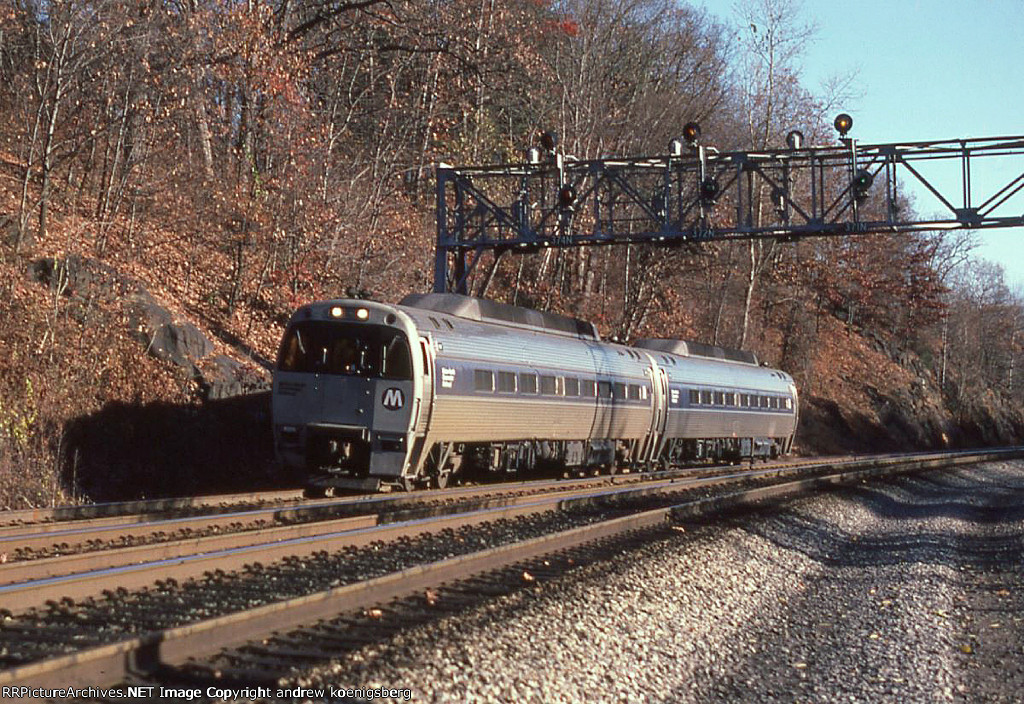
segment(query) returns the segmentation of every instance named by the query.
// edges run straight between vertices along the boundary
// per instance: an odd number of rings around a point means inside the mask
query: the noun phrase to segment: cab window
[[[400,380],[412,379],[412,359],[407,339],[401,331],[380,326],[321,321],[302,321],[290,327],[283,340],[279,353],[277,366],[280,371],[359,376]]]

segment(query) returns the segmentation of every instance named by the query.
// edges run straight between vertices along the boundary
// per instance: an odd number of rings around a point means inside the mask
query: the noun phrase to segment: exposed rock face
[[[49,287],[60,295],[86,300],[93,298],[119,302],[125,307],[131,332],[141,343],[148,354],[179,367],[197,381],[206,399],[218,399],[265,390],[268,386],[266,379],[253,369],[223,355],[213,355],[215,345],[208,336],[193,323],[179,319],[151,295],[141,283],[123,275],[103,263],[75,254],[62,259],[45,258],[34,261],[29,267],[29,277]]]
[[[205,397],[209,401],[225,399],[239,396],[268,391],[270,387],[269,382],[238,362],[223,355],[213,355],[204,359],[202,374],[200,381]]]
[[[172,362],[180,367],[187,367],[192,363],[205,357],[213,351],[213,344],[197,327],[190,323],[185,322],[178,324],[170,323],[162,325],[153,333],[149,348],[149,352],[158,358]]]
[[[118,272],[113,268],[103,263],[75,254],[62,259],[44,258],[33,261],[29,266],[29,275],[32,279],[49,287],[62,295],[80,299],[97,298],[108,300],[115,298],[121,290],[142,290],[141,285]]]
[[[149,354],[182,368],[198,382],[206,400],[221,399],[268,389],[267,381],[252,369],[224,355],[214,355],[215,345],[198,327],[187,321],[176,321],[170,311],[159,305],[146,291],[140,291],[131,305],[131,318],[133,327]]]
[[[862,362],[862,368],[836,374],[845,383],[845,390],[837,391],[836,378],[827,379],[820,386],[821,394],[806,393],[801,396],[800,421],[796,442],[799,451],[806,454],[865,453],[920,450],[949,447],[971,447],[1019,444],[1024,436],[1024,413],[998,394],[989,391],[957,404],[946,397],[936,376],[917,354],[870,332],[862,332],[846,350]],[[870,367],[871,373],[866,373],[863,367]]]

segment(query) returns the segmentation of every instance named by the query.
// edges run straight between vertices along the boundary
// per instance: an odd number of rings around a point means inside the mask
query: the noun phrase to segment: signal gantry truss
[[[839,145],[799,147],[779,150],[722,152],[703,146],[684,147],[675,140],[671,155],[577,160],[552,151],[542,160],[535,149],[529,163],[458,168],[442,163],[437,166],[437,241],[434,291],[466,292],[468,279],[485,251],[534,253],[542,248],[648,242],[670,246],[716,240],[771,238],[794,240],[800,237],[962,229],[1003,228],[1024,225],[1024,155],[1024,136],[867,145],[842,137]],[[903,192],[911,182],[919,182],[939,214],[919,215],[908,207]],[[978,170],[984,170],[988,188],[993,170],[1000,185],[982,194]]]

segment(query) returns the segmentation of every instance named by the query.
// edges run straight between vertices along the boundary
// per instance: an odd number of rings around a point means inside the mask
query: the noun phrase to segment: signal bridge
[[[579,160],[560,154],[553,134],[542,135],[543,149],[531,148],[524,163],[459,168],[442,163],[437,166],[437,237],[434,291],[467,292],[469,279],[485,251],[527,253],[546,248],[647,242],[668,246],[717,240],[771,238],[790,241],[800,237],[963,229],[1004,228],[1024,225],[1024,183],[1024,136],[863,145],[846,136],[853,120],[843,113],[834,123],[841,136],[838,145],[805,146],[797,130],[787,136],[787,149],[722,152],[700,144],[700,126],[689,122],[666,155]],[[938,215],[921,216],[907,208],[903,192],[907,182],[920,182],[941,209]],[[1011,174],[989,193],[981,193],[972,179],[980,169]]]

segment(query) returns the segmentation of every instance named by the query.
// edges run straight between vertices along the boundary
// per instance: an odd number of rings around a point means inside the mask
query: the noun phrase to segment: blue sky
[[[804,84],[813,91],[829,76],[856,71],[853,90],[859,95],[842,106],[855,119],[851,136],[865,143],[913,141],[992,136],[1024,135],[1024,2],[1020,0],[982,0],[959,2],[935,0],[856,0],[849,2],[804,0],[799,12],[804,22],[814,21],[819,29],[802,62]],[[1024,228],[980,231],[975,256],[998,262],[1005,268],[1007,284],[1024,294]],[[1024,163],[994,162],[979,164],[973,175],[975,202],[982,201],[1024,170]],[[692,0],[734,27],[738,23],[734,0]],[[942,172],[927,173],[943,193],[959,194],[959,167],[954,165],[948,181]],[[936,214],[941,208],[922,187],[915,187],[919,212]],[[1024,193],[1019,193],[1008,204],[1016,215],[1024,211]]]

